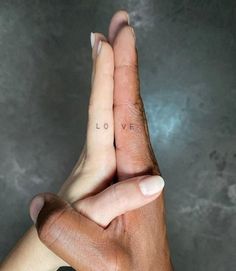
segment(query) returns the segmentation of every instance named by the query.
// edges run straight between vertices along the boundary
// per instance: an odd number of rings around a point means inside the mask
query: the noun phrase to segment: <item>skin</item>
[[[93,61],[92,90],[89,107],[89,118],[86,142],[79,161],[59,193],[61,197],[74,204],[70,205],[61,199],[49,194],[43,196],[46,203],[39,214],[37,226],[40,239],[60,257],[58,257],[39,242],[36,232],[34,227],[26,234],[3,264],[1,270],[20,270],[36,270],[55,270],[60,266],[70,264],[76,269],[87,270],[95,270],[99,265],[90,266],[90,262],[98,262],[96,257],[91,261],[93,255],[102,255],[104,260],[99,270],[172,270],[166,233],[163,195],[157,198],[159,194],[149,197],[141,197],[138,188],[133,194],[139,197],[129,210],[148,204],[144,207],[126,213],[124,208],[119,213],[110,215],[106,220],[102,221],[103,214],[94,217],[99,206],[109,206],[108,202],[112,202],[111,191],[99,192],[104,190],[112,182],[126,183],[125,179],[132,178],[128,183],[132,183],[135,188],[144,176],[160,174],[154,154],[151,147],[145,115],[139,89],[137,55],[133,30],[127,23],[127,12],[121,11],[113,16],[110,26],[108,39],[113,48],[107,56],[106,66],[100,76],[95,76],[97,69],[96,49],[100,38],[104,41],[101,53],[106,47],[111,49],[104,36],[97,33],[93,53]],[[108,123],[111,129],[94,131],[97,119],[102,123]],[[55,237],[52,233],[60,231],[61,239],[54,240],[54,247],[49,244],[48,236]],[[71,231],[62,232],[60,225],[73,227],[75,235],[71,236]],[[59,228],[51,232],[47,226],[56,218],[53,225]],[[58,221],[57,216],[62,209],[66,210]],[[95,253],[89,254],[85,247],[93,248]],[[122,191],[120,188],[120,195],[126,195],[127,187]],[[34,251],[34,255],[29,258],[29,251]],[[81,236],[85,237],[86,242],[81,243]],[[114,98],[111,91],[114,83]],[[102,91],[96,86],[103,85]],[[114,201],[114,206],[122,203]],[[104,241],[107,245],[100,246]],[[68,254],[68,244],[71,246]],[[113,143],[115,135],[115,148]],[[104,198],[103,203],[99,200]],[[97,243],[93,240],[102,241]],[[55,210],[50,212],[44,210]],[[133,187],[130,191],[135,191]]]
[[[59,199],[49,199],[40,216],[37,225],[39,236],[44,243],[57,254],[68,262],[77,270],[159,270],[166,271],[172,270],[166,230],[164,202],[163,193],[159,198],[143,207],[124,214],[117,217],[104,229],[89,221],[68,207]],[[129,26],[123,25],[113,40],[110,33],[110,41],[113,47],[115,62],[114,80],[115,84],[114,97],[115,141],[115,145],[118,182],[130,177],[157,174],[161,174],[151,146],[143,104],[140,96],[139,85],[137,51],[135,47],[135,39],[133,29]],[[57,213],[50,212],[51,205],[64,213],[57,220]],[[72,232],[63,230],[63,228],[72,229]],[[84,240],[81,236],[86,236],[86,243]],[[113,26],[111,21],[110,32]],[[50,220],[54,221],[52,227]],[[88,252],[84,247],[89,247]]]
[[[116,149],[117,173],[118,179],[122,180],[128,177],[135,176],[140,176],[144,174],[161,174],[151,146],[143,104],[140,95],[140,89],[138,71],[137,51],[135,47],[135,40],[132,36],[133,32],[129,26],[125,26],[118,34],[113,42],[113,46],[115,62],[114,82],[115,80],[114,101],[115,135]],[[128,236],[130,241],[128,245],[130,255],[132,259],[133,265],[131,270],[172,270],[168,244],[165,217],[164,198],[163,194],[151,203],[141,208],[125,214],[121,217],[117,218],[115,224],[121,222],[121,226]],[[124,120],[128,123],[133,123],[137,127],[137,131],[129,130],[123,131],[118,124]]]
[[[99,40],[106,40],[102,34],[96,32],[96,39],[94,47],[92,51],[93,67],[91,82],[91,96],[89,106],[87,133],[86,141],[79,159],[67,180],[63,185],[58,194],[64,199],[71,203],[82,199],[87,196],[97,192],[107,186],[116,170],[116,163],[115,152],[113,144],[114,139],[113,116],[112,111],[107,115],[107,111],[102,109],[104,107],[111,107],[113,102],[113,81],[111,76],[106,80],[105,88],[98,87],[102,84],[101,75],[111,68],[113,74],[114,67],[113,55],[111,47],[107,44],[107,48],[105,56],[101,59],[103,61],[97,61],[96,54]],[[9,271],[13,270],[24,271],[32,270],[37,271],[49,271],[56,270],[61,266],[68,266],[68,263],[63,260],[51,251],[39,240],[35,226],[32,226],[19,241],[0,266],[0,271]],[[110,122],[111,128],[104,133],[104,131],[98,133],[94,128],[95,117],[97,113],[102,120],[106,113],[106,120]],[[106,104],[103,104],[103,100],[101,94],[106,95],[107,99],[105,100]],[[102,144],[96,144],[96,139]]]

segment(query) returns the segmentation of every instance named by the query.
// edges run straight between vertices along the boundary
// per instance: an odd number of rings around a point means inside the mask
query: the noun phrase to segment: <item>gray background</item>
[[[80,1],[70,0],[44,1],[30,0],[20,1],[0,0],[0,184],[1,223],[0,228],[0,255],[2,259],[16,241],[31,224],[28,214],[28,202],[34,194],[43,191],[57,191],[72,168],[80,153],[85,137],[91,66],[89,31],[101,31],[107,34],[107,26],[112,15],[117,9],[124,8],[130,12],[132,24],[136,30],[139,55],[142,90],[152,140],[162,171],[167,183],[166,196],[168,227],[170,243],[175,270],[184,271],[231,271],[235,270],[236,188],[235,176],[236,170],[236,75],[236,6],[234,0],[178,0]]]

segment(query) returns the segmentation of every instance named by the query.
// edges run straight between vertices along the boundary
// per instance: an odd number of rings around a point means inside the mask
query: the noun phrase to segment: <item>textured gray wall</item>
[[[120,8],[125,8],[130,12],[131,21],[137,32],[142,90],[153,144],[164,176],[167,182],[166,197],[169,236],[174,264],[177,271],[236,271],[235,259],[236,203],[236,116],[236,6],[234,0],[160,0],[96,1],[56,0],[52,1],[0,0],[0,182],[0,202],[1,206],[0,221],[0,257],[4,257],[16,241],[31,224],[28,214],[28,202],[34,194],[43,191],[56,191],[71,170],[80,153],[85,137],[91,65],[89,35],[90,31],[101,31],[107,33],[107,25],[113,12]]]

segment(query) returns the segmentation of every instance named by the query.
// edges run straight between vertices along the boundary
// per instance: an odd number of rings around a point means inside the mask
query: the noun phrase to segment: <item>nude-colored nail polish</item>
[[[37,196],[31,201],[30,208],[30,215],[33,222],[36,223],[37,221],[38,216],[40,212],[44,205],[44,198],[41,196]]]
[[[150,196],[159,193],[163,190],[165,184],[163,178],[160,176],[154,175],[156,176],[150,176],[141,180],[139,183],[139,185],[141,192],[146,196]]]
[[[95,42],[95,35],[92,31],[90,35],[91,48],[93,49]]]

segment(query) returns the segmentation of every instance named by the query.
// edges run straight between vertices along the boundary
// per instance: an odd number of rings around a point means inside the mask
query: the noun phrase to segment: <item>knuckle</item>
[[[119,197],[117,189],[117,185],[114,185],[112,189],[112,196],[115,203],[116,201],[116,204],[119,203],[120,200]]]
[[[113,105],[108,105],[104,106],[103,104],[103,106],[99,104],[93,103],[95,102],[90,102],[88,106],[88,113],[89,117],[91,115],[97,114],[99,110],[100,111],[106,111],[108,113],[112,112],[113,108]]]
[[[137,61],[133,62],[129,62],[125,64],[116,65],[115,68],[116,70],[120,70],[129,71],[136,73],[138,72],[138,66]]]
[[[114,79],[113,74],[113,72],[108,70],[109,71],[102,71],[100,75],[102,79],[107,80],[105,81],[106,85],[113,84]]]
[[[140,124],[143,123],[143,125],[146,121],[145,113],[143,103],[141,97],[139,96],[136,101],[132,102],[128,101],[123,103],[120,103],[115,101],[114,104],[114,108],[118,108],[120,107],[123,111],[123,109],[126,110],[129,116],[130,117],[135,120],[137,120]]]
[[[123,192],[124,192],[122,188],[123,187],[121,183],[114,185],[112,191],[113,201],[114,199],[116,210],[121,211],[123,210],[124,206],[127,206],[128,202],[126,197],[125,196]]]
[[[128,108],[132,116],[134,116],[136,118],[144,120],[144,110],[142,101],[139,98],[137,102],[128,104]]]

